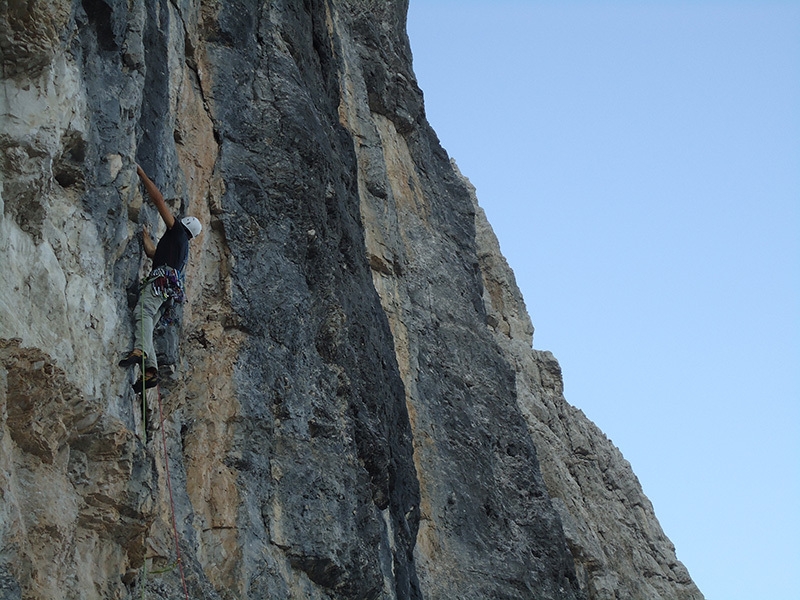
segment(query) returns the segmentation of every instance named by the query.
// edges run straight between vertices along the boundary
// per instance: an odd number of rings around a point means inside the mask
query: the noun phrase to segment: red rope
[[[160,387],[156,385],[157,394],[164,452],[165,464],[165,468],[171,509],[172,523],[175,542],[177,560],[185,596],[187,600],[191,600],[190,599],[184,574],[179,546],[179,539],[176,521],[174,501],[171,484],[171,479],[169,471],[166,435],[160,391]]]

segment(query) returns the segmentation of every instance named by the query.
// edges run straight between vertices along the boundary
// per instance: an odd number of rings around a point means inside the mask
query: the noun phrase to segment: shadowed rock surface
[[[188,594],[193,598],[393,599],[498,598],[575,599],[702,598],[660,527],[628,464],[608,440],[561,396],[560,370],[552,355],[531,349],[533,329],[518,290],[470,186],[451,162],[426,120],[405,31],[406,1],[382,0],[35,0],[0,5],[0,46],[2,50],[0,248],[0,598],[141,598],[184,597],[173,533],[173,509]],[[163,225],[137,183],[136,161],[150,174],[177,215],[197,215],[205,230],[192,244],[180,321],[157,332],[163,385],[148,392],[146,409],[130,387],[136,373],[115,366],[132,344],[132,315],[139,279],[150,270],[141,248],[141,225],[163,234]]]

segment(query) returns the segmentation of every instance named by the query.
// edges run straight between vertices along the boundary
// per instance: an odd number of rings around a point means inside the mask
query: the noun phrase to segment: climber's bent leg
[[[161,307],[165,301],[162,295],[153,295],[153,283],[149,282],[141,290],[138,302],[134,310],[135,325],[134,332],[134,348],[143,351],[146,356],[146,367],[148,371],[157,369],[156,353],[153,343],[153,332]]]

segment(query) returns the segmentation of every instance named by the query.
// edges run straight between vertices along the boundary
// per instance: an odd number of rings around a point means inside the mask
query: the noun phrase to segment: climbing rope
[[[179,538],[175,513],[174,499],[171,484],[171,478],[169,468],[169,461],[166,436],[161,398],[160,387],[156,385],[161,430],[162,436],[165,466],[165,471],[170,502],[171,516],[176,552],[176,561],[180,574],[185,597],[190,600],[182,563],[179,544]],[[142,352],[141,376],[142,384],[142,423],[144,444],[147,445],[147,418],[146,367],[145,353]],[[141,598],[144,600],[147,575],[147,565],[145,557],[142,570]],[[144,302],[140,302],[141,308],[142,340],[144,340]],[[174,564],[165,569],[153,571],[153,573],[164,573],[174,569]]]
[[[145,445],[147,444],[146,415],[146,390],[145,385],[146,363],[146,358],[144,350],[142,349],[141,379],[142,381],[142,419],[143,437]],[[140,291],[141,319],[140,321],[141,325],[141,334],[142,346],[144,346],[145,333],[144,320],[144,302],[141,301],[141,295]]]
[[[161,431],[164,456],[165,470],[171,513],[171,520],[175,544],[176,556],[176,562],[164,569],[152,571],[152,573],[157,574],[165,573],[171,571],[177,565],[179,570],[184,593],[186,599],[190,600],[180,552],[179,537],[177,526],[175,506],[171,483],[171,477],[169,469],[169,461],[167,443],[160,389],[158,385],[156,387]],[[141,590],[142,588],[142,600],[145,598],[145,587],[147,574],[146,559],[143,566]],[[143,383],[143,398],[146,393]],[[142,420],[146,422],[146,415]]]
[[[142,400],[141,417],[143,433],[143,439],[146,447],[147,442],[146,417],[146,391],[145,384],[146,360],[144,351],[142,349],[141,380],[142,378]],[[145,556],[142,568],[141,600],[145,600],[145,586],[147,578],[146,546],[145,548]],[[141,317],[140,321],[141,325],[141,334],[142,346],[144,341],[144,302],[141,301],[141,290],[140,292]]]
[[[181,558],[179,543],[179,539],[177,527],[174,502],[171,484],[171,479],[169,469],[169,463],[167,451],[167,444],[160,390],[160,386],[156,386],[161,427],[165,462],[165,469],[171,509],[172,522],[176,551],[176,558],[186,599],[189,600],[189,596]]]

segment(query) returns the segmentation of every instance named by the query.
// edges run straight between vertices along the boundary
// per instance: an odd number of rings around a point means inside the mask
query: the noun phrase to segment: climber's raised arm
[[[168,229],[172,229],[176,222],[176,220],[174,216],[167,206],[162,194],[140,166],[137,163],[137,174],[141,179],[149,196],[165,223]]]

